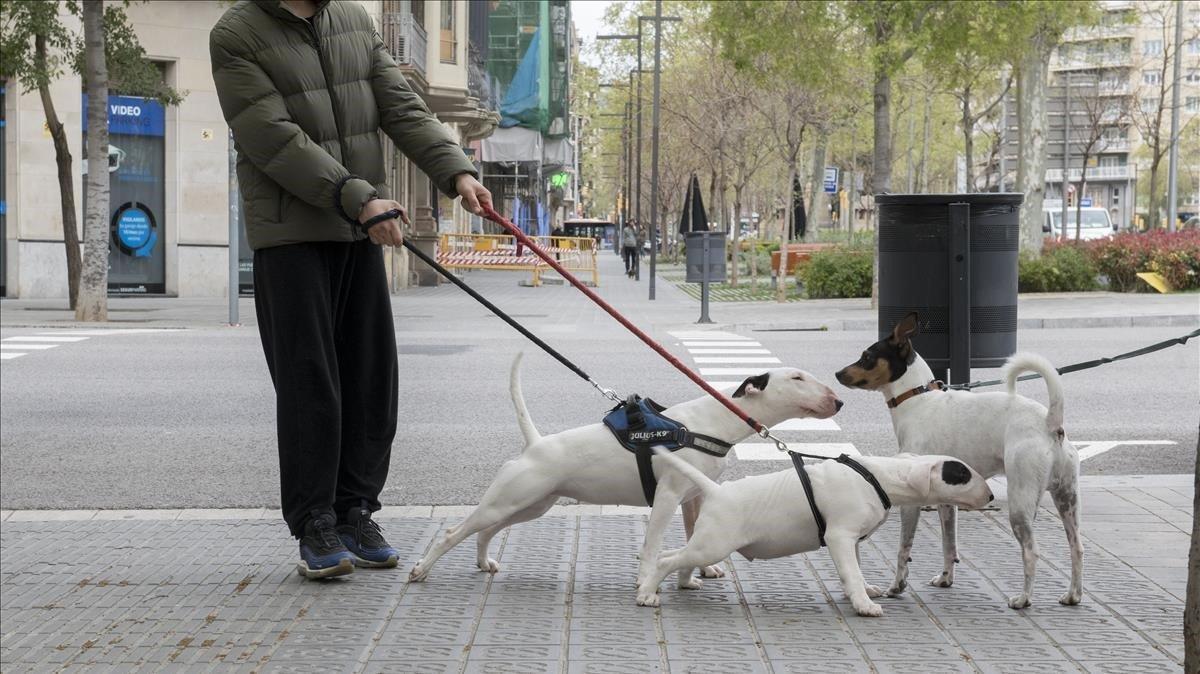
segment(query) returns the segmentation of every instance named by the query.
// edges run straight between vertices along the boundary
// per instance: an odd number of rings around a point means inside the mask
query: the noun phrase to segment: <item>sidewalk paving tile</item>
[[[1183,480],[1083,480],[1082,503],[1104,506],[1085,513],[1085,597],[1081,606],[1060,606],[1056,599],[1066,587],[1069,557],[1060,524],[1048,504],[1035,524],[1041,555],[1032,608],[1008,610],[1004,599],[1022,584],[1021,561],[1003,510],[964,512],[959,519],[960,559],[953,588],[936,588],[925,583],[942,566],[936,518],[926,514],[918,529],[908,591],[899,598],[879,598],[884,617],[859,618],[846,599],[827,551],[751,563],[737,557],[723,564],[727,577],[707,580],[699,590],[678,590],[671,577],[661,586],[661,609],[636,607],[633,590],[646,511],[615,515],[585,511],[529,522],[497,536],[492,548],[503,569],[496,576],[478,572],[470,540],[443,557],[424,583],[408,584],[406,571],[458,517],[432,517],[433,509],[384,512],[381,518],[404,557],[400,570],[366,570],[325,582],[304,581],[294,573],[294,544],[282,524],[255,511],[237,520],[220,510],[167,519],[23,519],[13,512],[0,529],[0,609],[0,669],[5,672],[152,671],[537,672],[916,672],[1175,672],[1182,662],[1181,615],[1187,536],[1160,514],[1168,504],[1190,517],[1190,488]],[[899,523],[895,517],[861,547],[863,573],[880,587],[890,582]],[[1159,556],[1145,557],[1142,535],[1155,542]],[[683,534],[673,525],[666,544],[678,545]]]

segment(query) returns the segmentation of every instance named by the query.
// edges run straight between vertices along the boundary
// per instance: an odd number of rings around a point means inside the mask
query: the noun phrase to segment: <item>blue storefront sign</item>
[[[109,134],[155,136],[161,137],[165,135],[165,112],[163,106],[153,99],[127,96],[109,95],[108,104]],[[88,116],[88,95],[83,94],[83,123],[86,127]]]

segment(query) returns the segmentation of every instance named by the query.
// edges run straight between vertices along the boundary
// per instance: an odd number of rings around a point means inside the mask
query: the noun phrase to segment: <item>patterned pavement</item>
[[[1067,550],[1054,509],[1044,506],[1035,527],[1042,555],[1032,608],[1012,612],[1003,601],[1021,582],[1021,561],[1003,510],[1003,482],[996,485],[998,509],[963,514],[959,519],[961,562],[953,589],[923,585],[940,567],[940,542],[933,513],[925,513],[914,551],[912,589],[900,599],[882,599],[883,618],[859,618],[851,611],[826,551],[752,564],[739,557],[725,563],[729,576],[688,592],[664,583],[661,610],[634,606],[634,580],[645,515],[636,509],[565,508],[496,537],[492,554],[503,567],[495,577],[476,572],[471,539],[444,557],[424,584],[406,584],[407,569],[457,516],[380,517],[404,561],[399,570],[364,570],[331,582],[302,581],[294,572],[295,545],[279,520],[211,511],[15,511],[0,512],[0,668],[5,672],[135,671],[316,672],[1178,672],[1182,661],[1182,612],[1192,497],[1191,476],[1084,477],[1085,601],[1069,608],[1055,601],[1066,585]],[[863,570],[869,581],[883,586],[890,581],[899,517],[894,515],[862,548]],[[677,520],[668,547],[682,543]]]

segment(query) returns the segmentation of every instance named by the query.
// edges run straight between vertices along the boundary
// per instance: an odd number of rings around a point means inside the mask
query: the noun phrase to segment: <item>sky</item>
[[[616,0],[571,0],[571,15],[584,49],[581,53],[581,57],[587,62],[593,65],[594,56],[589,53],[588,46],[592,44],[597,34],[611,32],[603,26],[602,18],[609,5],[616,4]]]

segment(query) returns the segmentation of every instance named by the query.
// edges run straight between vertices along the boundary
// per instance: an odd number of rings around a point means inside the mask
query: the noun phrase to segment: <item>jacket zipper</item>
[[[307,25],[312,36],[312,44],[317,53],[323,77],[326,83],[330,98],[333,118],[336,132],[338,136],[338,142],[341,153],[341,162],[344,166],[348,160],[347,150],[344,144],[343,135],[338,113],[339,105],[333,85],[330,80],[321,46],[320,38],[316,26],[315,21],[303,21]]]

